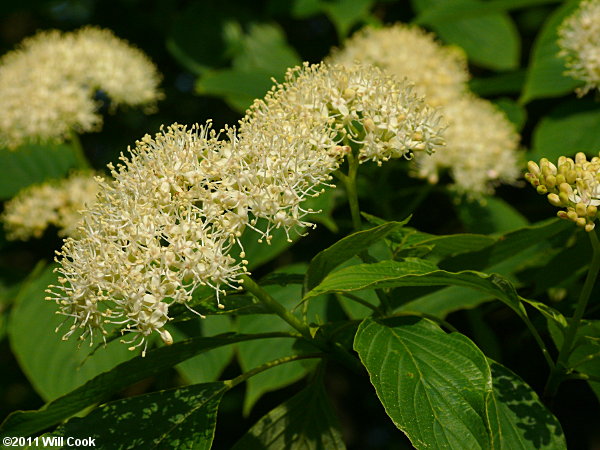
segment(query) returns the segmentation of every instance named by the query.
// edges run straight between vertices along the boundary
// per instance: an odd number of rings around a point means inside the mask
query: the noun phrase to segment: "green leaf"
[[[317,254],[311,261],[306,273],[305,284],[305,289],[308,291],[320,283],[325,277],[329,273],[340,264],[367,249],[372,245],[384,238],[389,234],[402,228],[409,219],[401,222],[389,222],[367,230],[356,232],[343,238],[331,246]]]
[[[275,449],[298,450],[326,450],[345,449],[338,423],[330,405],[324,387],[321,382],[314,382],[290,399],[275,408],[257,422],[234,446],[233,450]]]
[[[496,274],[490,275],[473,271],[465,271],[454,273],[441,270],[437,270],[424,260],[399,262],[393,261],[384,261],[373,264],[361,264],[342,269],[329,275],[316,287],[305,295],[304,300],[317,296],[333,292],[349,292],[367,289],[392,288],[406,286],[445,286],[449,285],[465,287],[481,291],[502,301],[515,311],[521,317],[525,317],[525,311],[513,286],[508,280]]]
[[[521,131],[527,119],[527,112],[525,108],[521,105],[515,101],[509,98],[504,97],[493,101],[496,106],[505,113],[506,117],[511,121],[517,131]]]
[[[600,127],[600,109],[597,102],[592,99],[572,99],[562,103],[541,119],[534,131],[533,138],[533,152],[529,157],[536,160],[545,157],[555,162],[559,156],[572,156],[579,151],[595,155],[600,147],[600,135],[597,131]]]
[[[488,197],[483,199],[483,203],[476,201],[463,201],[457,205],[458,214],[468,231],[476,233],[488,234],[493,233],[503,233],[524,227],[528,224],[527,219],[509,204],[500,198],[496,197]]]
[[[64,316],[56,314],[58,308],[55,302],[43,300],[46,296],[45,289],[51,284],[57,284],[57,276],[53,271],[54,266],[50,266],[39,275],[25,282],[18,295],[11,314],[9,325],[9,333],[11,346],[20,366],[35,389],[46,400],[52,400],[70,391],[103,372],[110,369],[120,363],[135,356],[134,352],[129,352],[125,346],[116,340],[110,343],[104,348],[92,354],[92,347],[73,338],[66,342],[61,340],[61,336],[72,323]],[[64,321],[63,333],[54,331]]]
[[[489,236],[477,234],[466,234],[444,235],[439,236],[423,233],[417,231],[406,238],[404,245],[413,249],[423,247],[432,249],[426,252],[427,259],[436,262],[451,256],[455,256],[464,253],[477,251],[490,246],[496,242],[495,238]]]
[[[335,0],[331,1],[321,1],[321,8],[330,19],[335,26],[338,32],[338,36],[342,38],[346,37],[353,26],[361,21],[366,21],[369,15],[369,12],[375,2],[374,0]]]
[[[193,357],[177,365],[177,369],[189,384],[205,383],[217,380],[225,368],[230,362],[233,356],[233,346],[223,346]],[[201,321],[202,335],[206,337],[227,333],[233,331],[230,317],[226,316],[213,316],[209,318]],[[174,327],[170,327],[171,333],[175,341],[183,340],[178,337],[186,335]]]
[[[123,389],[140,380],[157,375],[183,361],[196,355],[214,348],[254,339],[278,338],[284,336],[279,333],[262,333],[258,335],[245,335],[235,334],[210,338],[200,337],[191,339],[149,351],[145,358],[138,357],[120,364],[112,370],[101,374],[67,394],[45,405],[37,411],[17,411],[8,416],[0,426],[0,436],[28,436],[52,426],[63,420],[68,418],[89,406],[106,400]]]
[[[466,337],[458,333],[445,334],[438,326],[427,320],[402,317],[383,321],[369,318],[362,322],[355,337],[354,346],[368,372],[377,394],[387,413],[398,428],[406,434],[416,448],[453,448],[457,449],[474,448],[492,448],[487,426],[486,401],[492,390],[492,377],[485,355]]]
[[[187,8],[181,9],[172,22],[171,28],[167,36],[167,48],[174,58],[189,71],[198,75],[211,68],[219,66],[225,63],[229,54],[229,44],[227,40],[227,31],[231,29],[236,19],[249,20],[253,15],[249,9],[242,4],[233,4],[226,2],[220,2],[216,0],[203,0],[205,1],[191,3]]]
[[[255,403],[264,393],[284,387],[304,377],[309,369],[314,366],[315,361],[298,361],[278,366],[254,376],[248,380],[246,394],[244,402],[244,414],[249,413]],[[237,347],[238,358],[243,371],[246,372],[269,361],[298,353],[293,341],[289,339],[275,339],[266,344],[260,341],[239,343]],[[242,333],[275,332],[280,331],[296,331],[278,317],[272,314],[263,315],[245,315],[237,318],[238,331]],[[270,295],[287,309],[292,310],[297,306],[301,291],[301,285],[288,285],[286,286],[265,286],[264,288]],[[312,302],[309,306],[310,319],[324,316],[325,302]],[[303,272],[303,266],[287,267],[286,272]]]
[[[456,271],[466,268],[470,268],[481,270],[495,265],[514,257],[518,254],[523,252],[555,236],[560,233],[573,228],[572,224],[556,218],[547,220],[499,235],[495,244],[479,251],[472,253],[467,253],[446,259],[440,266],[447,270]]]
[[[484,67],[496,70],[510,70],[518,67],[520,55],[520,39],[516,27],[508,14],[501,12],[486,12],[473,17],[465,17],[457,15],[450,19],[438,20],[429,20],[429,24],[438,35],[446,41],[462,47],[473,62]],[[448,8],[450,3],[443,0],[412,0],[413,6],[419,14],[427,11],[427,15],[434,15],[437,8]],[[465,9],[481,7],[482,2],[477,0],[454,0],[451,7]]]
[[[505,367],[489,359],[493,382],[493,395],[489,396],[487,407],[492,437],[492,448],[499,450],[534,450],[567,449],[566,444],[560,423],[553,414],[542,404],[537,395],[522,379]]]
[[[557,42],[558,37],[557,30],[562,21],[575,10],[580,0],[571,0],[559,7],[547,20],[537,37],[533,47],[525,84],[520,100],[521,104],[536,99],[561,96],[571,92],[582,83],[563,74],[566,69],[563,60],[558,57],[559,48]]]
[[[414,21],[418,25],[430,25],[450,20],[455,20],[468,17],[476,17],[490,13],[505,12],[512,10],[547,4],[560,2],[562,0],[487,0],[489,1],[474,3],[444,2],[437,4],[435,8],[423,10]]]
[[[301,63],[300,57],[291,46],[287,44],[283,30],[275,25],[265,24],[251,26],[248,34],[240,36],[234,53],[231,68],[217,70],[205,71],[198,79],[196,85],[196,91],[201,94],[223,97],[230,106],[240,112],[244,112],[251,104],[255,98],[262,98],[273,84],[272,77],[282,77],[287,68],[296,66]]]
[[[94,448],[115,449],[127,449],[132,448],[157,449],[167,448],[209,450],[212,444],[216,423],[218,406],[222,396],[229,389],[230,383],[214,382],[151,393],[110,402],[100,406],[83,418],[74,418],[58,428],[52,435],[79,439],[92,438],[96,440]]]
[[[483,97],[487,97],[510,94],[518,94],[522,89],[525,79],[525,71],[521,69],[518,70],[499,74],[484,78],[474,78],[469,81],[469,86],[472,91],[479,96]]]
[[[32,144],[24,145],[13,151],[5,149],[0,149],[0,199],[7,199],[13,197],[19,190],[32,184],[40,183],[49,179],[63,178],[72,168],[77,167],[77,160],[73,149],[70,145],[63,143],[40,145]]]

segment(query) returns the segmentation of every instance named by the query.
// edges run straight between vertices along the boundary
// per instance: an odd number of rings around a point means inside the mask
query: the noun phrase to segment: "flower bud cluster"
[[[28,141],[39,142],[64,140],[71,131],[86,132],[99,130],[103,118],[97,113],[98,103],[94,98],[97,91],[102,90],[111,100],[111,108],[124,104],[136,106],[141,105],[151,109],[163,94],[157,89],[161,78],[153,64],[143,52],[115,36],[111,31],[92,27],[86,27],[73,32],[63,33],[56,30],[41,32],[23,41],[17,49],[6,54],[0,60],[0,97],[2,101],[2,110],[0,114],[0,145],[13,149]]]
[[[558,30],[559,39],[558,44],[561,49],[558,55],[565,59],[567,68],[567,74],[586,83],[576,91],[579,95],[583,95],[592,89],[600,89],[600,0],[583,0],[577,10],[563,21]]]
[[[600,157],[593,157],[589,162],[584,153],[580,152],[575,155],[575,160],[563,156],[559,157],[557,166],[545,158],[541,159],[539,165],[533,161],[528,162],[528,172],[525,177],[537,191],[540,195],[547,195],[548,200],[552,205],[564,209],[557,213],[558,217],[572,221],[589,232],[594,229],[600,203]]]
[[[438,117],[410,92],[410,88],[381,73],[378,69],[358,66],[354,68],[305,65],[288,71],[285,83],[276,85],[263,100],[257,100],[240,122],[239,129],[227,127],[218,134],[209,125],[189,128],[175,124],[164,129],[154,137],[143,137],[116,168],[109,164],[114,181],[99,180],[101,187],[96,203],[84,215],[77,239],[67,239],[59,255],[58,284],[49,289],[50,298],[58,302],[61,313],[72,318],[73,322],[64,339],[77,332],[82,340],[98,331],[105,335],[110,324],[120,326],[122,332],[135,333],[131,349],[147,344],[147,337],[156,331],[167,344],[173,340],[164,326],[170,320],[169,307],[174,303],[188,304],[196,287],[207,285],[215,290],[218,303],[226,288],[238,289],[240,275],[247,273],[245,255],[239,239],[245,229],[257,231],[263,240],[270,241],[273,229],[282,228],[287,233],[313,225],[303,218],[315,211],[301,207],[305,199],[318,196],[330,183],[332,175],[354,145],[360,160],[384,161],[392,157],[409,156],[411,151],[431,152],[443,143]],[[230,254],[238,246],[241,250],[238,260]],[[266,221],[267,229],[259,228],[258,220]]]
[[[28,187],[22,190],[13,198],[5,204],[4,211],[1,217],[9,240],[27,240],[31,238],[40,238],[49,226],[58,227],[60,236],[71,236],[75,234],[81,219],[81,212],[86,206],[94,203],[99,187],[92,174],[82,173],[76,173],[63,180],[51,181]]]

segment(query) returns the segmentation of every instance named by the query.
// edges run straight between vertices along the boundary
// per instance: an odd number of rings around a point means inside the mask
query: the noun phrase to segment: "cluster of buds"
[[[558,217],[572,221],[589,232],[593,230],[595,226],[594,222],[598,214],[598,205],[600,205],[600,157],[593,157],[589,162],[584,153],[580,152],[575,155],[575,160],[563,156],[559,157],[557,166],[545,158],[540,159],[540,165],[530,160],[528,164],[528,173],[524,176],[536,189],[539,194],[546,195],[550,203],[556,207],[565,208],[557,213]]]

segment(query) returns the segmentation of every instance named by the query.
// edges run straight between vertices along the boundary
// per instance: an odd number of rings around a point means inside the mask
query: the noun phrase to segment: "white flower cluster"
[[[99,187],[93,175],[85,173],[75,173],[67,178],[56,181],[51,181],[28,187],[20,191],[16,196],[6,203],[1,219],[4,223],[8,240],[26,240],[41,237],[48,226],[54,226],[59,228],[59,236],[70,236],[74,235],[81,220],[81,212],[86,206],[94,203]]]
[[[109,96],[113,107],[121,105],[142,105],[152,108],[163,95],[158,89],[160,76],[155,67],[144,53],[117,37],[110,31],[92,27],[88,27],[66,34],[55,30],[41,32],[23,41],[17,49],[6,54],[0,60],[0,97],[2,101],[2,111],[0,115],[0,145],[15,148],[28,141],[40,142],[65,140],[70,131],[85,132],[98,130],[103,118],[97,113],[98,103],[94,98],[96,92],[101,90]]]
[[[333,63],[350,65],[356,61],[375,65],[399,79],[405,79],[414,84],[415,91],[420,95],[424,95],[428,104],[439,108],[448,126],[445,136],[447,147],[429,157],[416,153],[412,174],[428,179],[432,183],[438,182],[440,171],[449,170],[454,182],[454,189],[473,198],[492,193],[496,184],[513,182],[519,177],[518,135],[509,121],[493,104],[477,97],[468,91],[467,82],[469,77],[466,57],[458,48],[441,46],[432,35],[416,27],[400,24],[378,29],[366,28],[358,32],[346,42],[344,48],[333,52],[329,60]]]
[[[586,83],[577,92],[581,95],[586,94],[590,89],[600,89],[600,0],[583,0],[577,10],[570,16],[563,21],[558,30],[559,39],[558,44],[561,50],[558,54],[566,60],[567,74]]]
[[[288,233],[312,225],[302,218],[314,211],[301,208],[305,199],[318,196],[353,144],[363,160],[384,161],[391,157],[408,156],[411,150],[429,152],[443,143],[437,117],[405,86],[382,74],[378,69],[365,67],[348,68],[306,65],[289,71],[283,84],[276,85],[264,100],[257,100],[240,123],[239,129],[227,128],[218,134],[211,130],[210,125],[188,128],[174,124],[153,138],[145,136],[117,168],[111,167],[114,182],[104,182],[96,204],[85,215],[79,238],[67,240],[60,254],[59,283],[48,291],[59,304],[62,313],[73,318],[73,324],[64,339],[77,332],[83,340],[98,330],[106,335],[105,324],[122,325],[121,330],[136,333],[131,348],[139,347],[154,330],[168,343],[173,341],[164,326],[169,319],[168,310],[172,303],[188,304],[197,286],[208,285],[215,289],[218,301],[226,286],[237,290],[239,276],[246,272],[243,247],[238,261],[230,255],[245,228],[253,229],[269,242],[273,228],[283,228]],[[266,229],[258,229],[258,219],[268,222]]]

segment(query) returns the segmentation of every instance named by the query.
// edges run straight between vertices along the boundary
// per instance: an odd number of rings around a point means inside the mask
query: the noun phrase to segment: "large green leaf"
[[[156,449],[174,448],[181,449],[209,450],[212,444],[217,416],[217,411],[222,395],[229,389],[230,383],[224,382],[214,382],[167,390],[110,402],[95,409],[84,418],[74,418],[58,428],[52,435],[66,438],[81,439],[90,438],[95,439],[95,449],[129,449],[133,448]]]
[[[558,57],[559,48],[557,42],[558,37],[557,30],[559,26],[566,17],[572,13],[579,4],[579,0],[570,0],[557,9],[547,20],[535,41],[524,88],[520,100],[523,104],[535,99],[560,96],[571,92],[582,83],[564,75],[565,67],[564,61]]]
[[[326,450],[345,449],[338,423],[330,405],[323,384],[317,381],[312,383],[299,393],[275,408],[257,422],[236,444],[232,449],[236,450],[282,449],[291,450]]]
[[[466,17],[458,15],[437,20],[428,20],[428,24],[440,36],[449,43],[455,44],[463,48],[474,63],[495,70],[510,70],[518,67],[520,52],[520,39],[516,27],[509,16],[505,12],[481,11],[479,14]],[[418,13],[426,13],[433,17],[437,8],[447,9],[448,2],[441,0],[412,0],[413,6]],[[476,0],[453,0],[452,8],[470,9],[480,7],[483,2]]]
[[[298,361],[278,366],[250,378],[247,383],[247,388],[244,403],[244,412],[248,413],[256,402],[264,393],[284,387],[304,377],[309,369],[314,366],[314,361]],[[238,358],[243,371],[246,372],[265,363],[274,359],[299,353],[291,339],[274,339],[267,343],[258,341],[254,342],[245,342],[238,344]],[[276,315],[270,314],[262,315],[246,315],[238,317],[237,321],[238,331],[242,333],[252,333],[286,331],[295,331],[289,325]],[[265,286],[264,288],[270,295],[287,309],[291,310],[295,308],[301,295],[301,285],[288,285],[286,286]],[[308,317],[312,320],[324,316],[325,302],[311,302]],[[285,268],[286,272],[298,273],[304,270],[303,266]]]
[[[286,335],[282,333],[262,333],[258,335],[241,335],[235,334],[210,338],[198,337],[149,351],[145,358],[138,357],[120,364],[112,370],[101,374],[67,394],[47,404],[36,411],[17,411],[11,414],[0,426],[0,436],[27,436],[45,429],[77,413],[88,406],[104,401],[123,389],[138,381],[158,374],[191,357],[211,349],[247,340],[257,339],[278,338]]]
[[[595,156],[600,148],[600,135],[598,131],[600,127],[600,109],[597,102],[592,99],[576,99],[563,102],[541,119],[534,131],[533,138],[533,152],[529,157],[535,160],[545,157],[555,162],[559,156],[572,156],[579,151]]]
[[[497,450],[550,450],[567,449],[566,444],[560,423],[552,413],[542,404],[537,395],[521,378],[505,367],[489,359],[493,382],[493,395],[489,396],[487,407],[492,439],[492,449]]]
[[[92,354],[92,348],[73,338],[66,342],[61,340],[61,333],[55,333],[56,328],[63,322],[67,321],[61,329],[66,332],[71,323],[65,316],[57,315],[57,305],[53,302],[44,300],[46,295],[44,291],[51,284],[57,284],[57,276],[53,271],[53,266],[49,266],[38,276],[25,283],[18,295],[11,314],[9,325],[10,344],[22,370],[41,397],[47,400],[52,400],[70,391],[103,372],[110,369],[120,363],[135,356],[134,352],[129,352],[126,347],[117,340],[110,342],[107,346]]]
[[[430,321],[404,317],[381,321],[368,318],[360,325],[353,344],[369,374],[378,396],[386,411],[396,426],[406,434],[416,448],[489,449],[491,444],[487,425],[486,402],[492,391],[492,378],[489,366],[483,353],[466,337],[458,333],[447,334]]]
[[[404,262],[384,261],[373,264],[362,264],[348,267],[332,273],[324,279],[322,283],[306,294],[304,300],[320,295],[333,292],[350,292],[368,289],[389,288],[408,286],[460,286],[481,291],[502,301],[515,311],[520,317],[525,317],[525,311],[513,286],[509,281],[497,274],[487,274],[474,271],[465,271],[454,273],[441,270],[435,270],[427,261],[417,260]]]
[[[51,179],[64,177],[70,169],[76,167],[77,161],[72,147],[67,144],[49,144],[43,145],[29,144],[12,151],[0,148],[0,199],[6,199],[13,196],[24,187]]]
[[[340,264],[367,249],[372,245],[384,238],[389,234],[400,229],[408,220],[401,222],[389,222],[367,230],[357,232],[343,238],[331,246],[320,252],[312,259],[306,273],[305,284],[305,289],[310,290],[322,281],[324,277]]]

